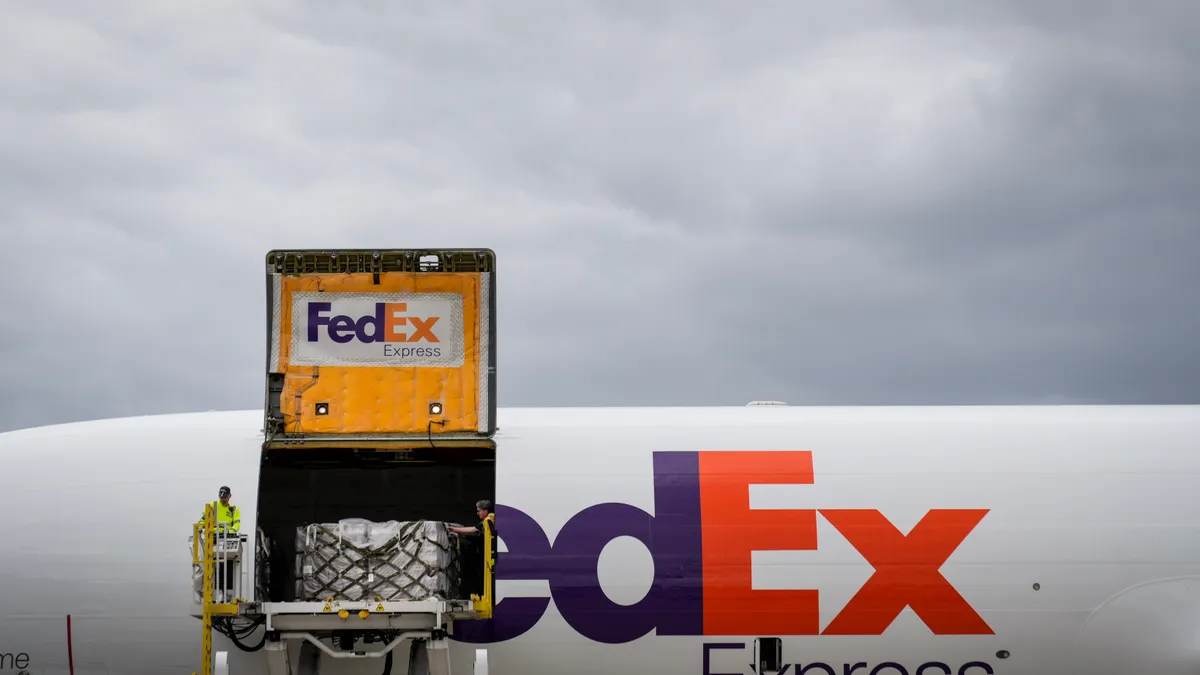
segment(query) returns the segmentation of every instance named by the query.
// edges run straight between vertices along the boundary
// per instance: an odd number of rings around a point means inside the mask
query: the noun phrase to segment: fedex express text
[[[654,630],[660,636],[745,636],[882,635],[906,606],[936,635],[992,635],[992,627],[938,570],[987,515],[988,509],[930,509],[908,533],[901,532],[881,511],[869,509],[752,510],[747,492],[752,484],[814,484],[812,453],[808,451],[654,452],[654,515],[628,504],[604,503],[588,507],[567,520],[552,543],[534,518],[513,507],[496,506],[497,532],[508,550],[498,554],[496,580],[546,580],[552,597],[521,597],[508,594],[496,604],[493,619],[456,625],[456,640],[478,643],[500,642],[521,636],[539,623],[551,600],[567,624],[586,639],[609,644],[629,643]],[[751,551],[817,549],[817,511],[874,567],[872,575],[822,630],[817,590],[760,590],[752,588]],[[612,539],[624,536],[636,538],[648,549],[654,564],[653,582],[647,594],[635,604],[623,605],[608,599],[599,582],[597,565],[601,552]]]
[[[294,365],[337,365],[458,367],[462,364],[463,344],[461,296],[439,293],[380,294],[298,293],[293,296],[292,352],[289,357]]]
[[[701,649],[699,675],[826,675],[996,675],[996,669],[986,661],[967,661],[960,663],[950,663],[934,660],[908,665],[895,661],[881,660],[876,662],[858,661],[853,663],[843,662],[828,662],[812,659],[789,662],[785,654],[779,670],[768,674],[758,673],[753,663],[740,669],[716,666],[713,662],[715,653],[724,650],[730,650],[742,652],[734,660],[739,663],[752,659],[751,645],[743,642],[706,642]]]

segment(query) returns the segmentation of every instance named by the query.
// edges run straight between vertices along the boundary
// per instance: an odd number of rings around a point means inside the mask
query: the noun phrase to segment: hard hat
[[[222,498],[231,496],[231,489],[227,486],[220,486],[218,495]]]

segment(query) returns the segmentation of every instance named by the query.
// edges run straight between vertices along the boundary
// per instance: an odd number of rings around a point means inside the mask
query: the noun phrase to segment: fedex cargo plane
[[[784,675],[1040,675],[1066,673],[1166,675],[1200,672],[1200,406],[830,407],[751,406],[726,408],[502,409],[493,497],[501,546],[496,572],[499,599],[491,619],[456,624],[450,650],[458,672],[470,672],[474,650],[487,648],[490,673],[501,675],[636,673],[706,675],[755,673],[755,647],[780,639]],[[324,494],[347,500],[374,487],[338,465],[274,466],[264,460],[261,410],[133,418],[60,425],[0,434],[0,491],[7,505],[0,531],[0,673],[162,674],[198,672],[201,624],[192,614],[190,527],[220,485],[229,485],[246,523],[267,523],[283,481],[312,505]],[[464,465],[389,495],[394,504],[419,497],[432,516],[465,523],[486,483]],[[229,653],[229,673],[266,673],[264,650],[245,652],[220,635],[213,646]],[[321,654],[320,673],[380,673],[380,659],[340,660]],[[261,629],[242,640],[251,647],[260,641]],[[393,672],[406,672],[402,651]]]
[[[0,434],[0,542],[0,674],[323,674],[514,675],[649,673],[668,675],[1056,675],[1062,673],[1164,675],[1200,672],[1200,411],[1195,407],[934,407],[812,408],[778,405],[702,408],[498,409],[495,256],[489,249],[414,250],[271,251],[266,257],[266,364],[263,409],[69,424]],[[223,485],[231,487],[249,545],[241,549],[243,588],[196,591],[194,574],[230,542],[189,544],[194,525]],[[495,531],[477,552],[440,523],[471,523],[478,499],[495,502]],[[395,523],[413,527],[377,547],[354,534]],[[437,588],[408,583],[409,567]],[[427,559],[405,547],[435,545]]]

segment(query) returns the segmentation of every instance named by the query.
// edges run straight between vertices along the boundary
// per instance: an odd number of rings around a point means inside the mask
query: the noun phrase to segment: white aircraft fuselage
[[[600,674],[733,675],[752,673],[752,644],[757,637],[782,637],[785,675],[1056,675],[1063,673],[1160,675],[1200,671],[1200,406],[765,407],[725,408],[501,409],[497,418],[496,524],[501,543],[495,619],[456,627],[455,662],[467,673],[474,649],[487,646],[492,675]],[[262,443],[261,410],[144,417],[59,425],[0,434],[0,494],[7,501],[0,538],[0,674],[185,674],[200,671],[201,623],[191,615],[191,526],[222,484],[231,487],[247,533],[254,532]],[[265,673],[263,652],[245,653],[218,635],[215,649],[230,651],[230,673]],[[325,661],[321,673],[379,673],[381,661]],[[445,520],[463,522],[474,509],[469,500]]]

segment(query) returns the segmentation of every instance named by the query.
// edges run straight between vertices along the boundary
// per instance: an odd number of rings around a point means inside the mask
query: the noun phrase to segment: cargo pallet
[[[491,456],[466,460],[490,464],[493,486],[495,457],[495,308],[494,253],[485,249],[381,250],[273,251],[267,254],[267,318],[270,328],[264,420],[263,466],[272,458],[371,456],[356,467],[384,471],[415,453],[446,456],[476,449]],[[213,631],[241,637],[263,630],[261,643],[242,650],[264,650],[270,675],[292,675],[292,649],[299,649],[298,675],[315,675],[319,659],[390,659],[399,645],[409,642],[408,675],[453,675],[449,639],[455,623],[492,617],[497,536],[491,518],[482,521],[482,592],[467,599],[391,601],[375,596],[372,600],[275,601],[256,584],[263,571],[255,564],[255,597],[248,599],[241,585],[248,553],[246,535],[218,533],[216,503],[209,503],[202,521],[193,525],[192,552],[194,575],[203,574],[201,594],[191,613],[203,623],[201,675],[231,675],[226,651],[213,653]],[[475,649],[473,674],[488,675],[487,650]],[[259,523],[264,517],[263,480],[260,475]],[[357,326],[347,312],[361,312]],[[290,502],[276,510],[279,514],[294,506]],[[345,345],[357,335],[361,344]],[[265,538],[260,527],[255,545]]]

